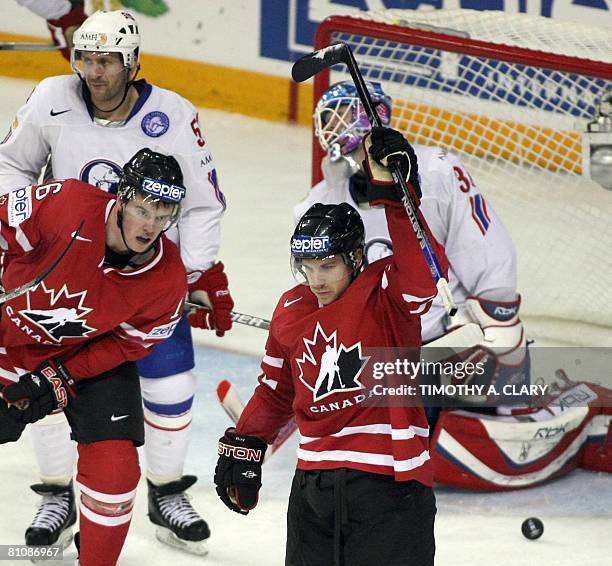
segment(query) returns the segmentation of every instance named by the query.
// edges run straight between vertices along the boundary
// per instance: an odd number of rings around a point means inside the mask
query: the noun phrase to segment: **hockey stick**
[[[303,82],[323,70],[341,62],[346,65],[355,85],[361,102],[372,126],[381,127],[380,118],[374,107],[368,90],[358,65],[349,46],[343,43],[338,43],[313,52],[304,56],[294,63],[292,70],[292,77],[295,82]],[[438,259],[432,247],[426,232],[416,212],[417,208],[407,188],[405,180],[401,173],[399,163],[389,163],[389,167],[395,186],[401,189],[403,196],[402,202],[405,209],[439,293],[440,293],[446,310],[451,317],[457,312],[446,278],[443,275]]]
[[[18,297],[32,290],[40,284],[55,268],[65,256],[76,239],[85,221],[81,221],[81,223],[72,235],[71,239],[64,249],[49,266],[31,281],[9,291],[0,294],[0,304],[1,304]],[[25,410],[29,405],[28,400],[21,400],[14,403],[6,403],[10,406],[15,406],[20,410]],[[1,391],[0,398],[3,398]]]
[[[50,43],[39,43],[17,42],[0,42],[0,51],[46,51],[57,51],[60,47],[54,44]]]
[[[233,322],[253,327],[264,330],[269,330],[271,321],[250,315],[232,311],[231,316]],[[211,310],[208,306],[197,303],[186,301],[185,306],[187,309],[191,308]]]
[[[244,409],[244,405],[235,387],[227,380],[222,380],[217,387],[217,393],[219,402],[234,424],[237,424]],[[266,453],[264,460],[265,463],[284,443],[293,433],[297,429],[297,425],[293,417],[288,423],[281,428],[270,448]]]
[[[452,355],[473,347],[484,340],[483,330],[476,323],[469,323],[445,335],[422,347],[421,352],[423,359],[429,362],[433,362],[445,359]],[[234,424],[238,422],[244,409],[244,405],[235,387],[227,380],[222,380],[217,387],[217,395],[221,405]],[[270,449],[266,454],[265,461],[274,454],[297,429],[297,425],[293,417],[289,422],[280,429]]]
[[[82,220],[80,224],[73,234],[71,239],[65,248],[50,265],[31,281],[9,291],[0,294],[0,305],[6,302],[22,295],[33,289],[41,283],[55,268],[65,256],[76,239],[84,223]]]

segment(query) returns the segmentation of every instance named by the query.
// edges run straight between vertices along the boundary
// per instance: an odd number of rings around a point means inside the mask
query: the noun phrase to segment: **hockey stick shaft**
[[[336,64],[342,63],[346,65],[357,90],[361,102],[372,125],[377,127],[381,126],[380,118],[373,104],[368,90],[356,60],[349,46],[343,43],[337,43],[306,55],[297,61],[292,68],[292,77],[295,82],[302,82],[310,78],[319,72]],[[451,317],[457,312],[447,280],[444,276],[438,259],[434,251],[425,229],[417,213],[417,208],[413,199],[409,192],[398,163],[390,163],[389,167],[394,184],[402,191],[402,202],[415,234],[433,279],[440,294],[447,312]]]
[[[217,394],[221,405],[234,424],[237,424],[244,409],[244,405],[235,387],[227,380],[222,380],[217,387]],[[297,429],[297,425],[293,417],[290,421],[281,428],[265,457],[264,462],[268,460]]]
[[[231,316],[233,322],[253,327],[264,330],[269,330],[270,326],[270,321],[262,318],[238,312],[232,311]],[[191,308],[211,310],[208,306],[197,303],[187,301],[185,304],[185,308]]]
[[[78,236],[85,221],[82,221],[72,235],[71,239],[64,249],[49,266],[31,281],[10,291],[0,294],[0,304],[1,304],[18,297],[32,290],[44,280],[57,266],[65,256]],[[21,410],[27,409],[29,405],[28,399],[17,401],[13,403],[6,402],[10,406],[14,406]],[[0,391],[0,398],[4,398]]]
[[[85,221],[81,221],[81,223],[72,235],[71,239],[64,249],[49,266],[31,281],[9,291],[0,294],[0,305],[6,302],[22,295],[33,289],[43,281],[55,268],[65,256],[76,239]]]
[[[49,51],[57,51],[60,47],[51,43],[38,43],[16,42],[0,42],[0,51],[30,51],[28,52],[38,51],[42,52]]]

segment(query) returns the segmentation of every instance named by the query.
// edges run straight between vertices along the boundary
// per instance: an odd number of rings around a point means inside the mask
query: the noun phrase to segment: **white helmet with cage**
[[[140,46],[140,35],[137,22],[129,12],[116,10],[118,11],[98,11],[91,15],[75,32],[73,38],[73,46],[71,56],[71,63],[74,71],[81,75],[79,62],[82,52],[111,53],[117,53],[121,55],[124,67],[131,69],[138,66]]]

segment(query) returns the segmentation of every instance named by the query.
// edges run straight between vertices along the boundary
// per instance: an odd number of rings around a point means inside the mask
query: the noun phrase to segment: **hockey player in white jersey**
[[[210,301],[212,317],[201,308],[184,317],[171,338],[138,364],[145,409],[146,441],[146,471],[149,487],[149,516],[163,541],[196,553],[206,552],[202,543],[210,534],[208,526],[193,508],[184,492],[198,479],[182,473],[189,440],[196,383],[190,326],[213,329],[220,336],[230,329],[233,304],[222,262],[215,262],[220,240],[220,223],[225,204],[210,151],[194,107],[178,94],[138,80],[140,40],[137,22],[126,11],[96,12],[75,32],[71,64],[76,74],[45,79],[35,88],[27,102],[18,112],[9,133],[0,147],[0,192],[5,193],[16,187],[33,184],[47,163],[47,175],[56,178],[78,178],[104,190],[114,191],[124,163],[140,148],[149,147],[154,151],[174,156],[180,165],[188,191],[178,228],[168,235],[180,245],[181,255],[187,271],[191,301]],[[72,502],[72,478],[75,454],[63,413],[32,427],[33,442],[44,490],[35,485],[36,492],[46,494],[36,520],[26,532],[27,544],[51,544],[56,540],[72,511],[64,502]],[[66,517],[56,516],[59,508]]]
[[[514,372],[526,363],[526,341],[523,326],[519,318],[520,297],[517,292],[517,265],[514,246],[506,229],[465,168],[457,157],[443,149],[413,144],[418,161],[422,192],[421,209],[435,238],[444,245],[449,264],[449,286],[460,312],[451,320],[447,315],[439,294],[430,310],[421,319],[423,344],[430,342],[468,322],[480,324],[485,336],[481,354],[491,357],[496,377],[502,379],[505,372]],[[322,163],[323,180],[310,190],[306,198],[293,209],[295,222],[315,202],[330,204],[345,201],[358,209],[364,222],[366,237],[365,254],[369,263],[393,252],[383,209],[369,208],[365,194],[366,178],[362,171],[363,152],[360,142],[371,128],[353,84],[348,80],[331,86],[320,99],[314,113],[315,131],[320,144],[327,152]],[[391,124],[392,99],[382,90],[380,83],[368,83],[368,88],[384,127]],[[428,414],[432,431],[438,412],[429,408]]]

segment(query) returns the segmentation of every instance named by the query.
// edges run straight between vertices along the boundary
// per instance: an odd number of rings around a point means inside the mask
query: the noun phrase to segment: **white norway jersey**
[[[444,246],[449,263],[449,285],[456,303],[460,307],[468,296],[493,297],[497,300],[514,300],[516,296],[517,275],[515,248],[506,229],[488,202],[484,198],[457,157],[441,149],[414,145],[418,161],[422,193],[421,210],[434,236]],[[349,177],[343,174],[344,164],[325,164],[326,179],[317,184],[294,210],[295,224],[311,205],[317,202],[328,204],[347,202],[357,208],[364,222],[366,237],[366,256],[369,263],[392,253],[392,246],[383,209],[358,206],[351,195]],[[435,339],[445,332],[446,322],[445,310],[439,294],[429,311],[422,318],[422,337],[425,342]]]
[[[173,228],[168,236],[180,245],[182,259],[188,272],[208,269],[214,262],[220,244],[220,220],[225,206],[223,196],[218,187],[216,173],[207,142],[200,128],[196,110],[188,101],[173,92],[150,85],[143,81],[138,82],[140,96],[128,120],[121,127],[107,127],[94,122],[83,97],[81,81],[76,75],[49,78],[42,81],[32,93],[26,104],[20,109],[8,135],[0,148],[0,193],[4,194],[15,188],[36,183],[50,153],[53,177],[58,179],[77,178],[107,191],[115,191],[124,164],[141,148],[148,147],[154,151],[174,156],[181,166],[187,191],[178,228]]]

